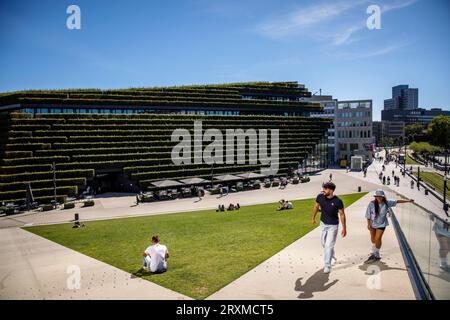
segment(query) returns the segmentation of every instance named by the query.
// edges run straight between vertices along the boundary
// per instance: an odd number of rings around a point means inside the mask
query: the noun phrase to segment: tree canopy
[[[427,132],[431,140],[432,144],[446,148],[450,148],[450,116],[441,115],[432,119],[431,123],[428,125]]]

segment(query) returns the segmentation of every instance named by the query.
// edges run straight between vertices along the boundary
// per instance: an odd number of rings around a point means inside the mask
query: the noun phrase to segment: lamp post
[[[405,140],[404,142],[405,138],[403,136],[403,140],[405,151],[404,158],[404,162],[403,177],[405,177],[406,171],[406,167],[407,151],[407,146],[408,138],[405,144]]]
[[[420,166],[418,166],[418,170],[417,185],[417,189],[420,190]]]
[[[445,155],[444,172],[444,180],[443,197],[443,208],[446,213],[448,212],[448,205],[446,201],[447,185],[447,155],[448,153],[446,149],[445,151]]]
[[[52,165],[53,176],[53,180],[54,194],[54,198],[55,206],[57,202],[57,198],[56,181],[56,165],[54,161]]]

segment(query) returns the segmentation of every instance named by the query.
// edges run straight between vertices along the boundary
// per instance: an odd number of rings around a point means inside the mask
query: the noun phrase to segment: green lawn
[[[421,171],[420,174],[421,179],[425,182],[426,182],[436,188],[436,192],[437,190],[442,196],[443,194],[444,188],[443,184],[444,178],[443,176],[434,172],[425,172]],[[447,196],[450,197],[450,192],[448,189],[447,192]],[[450,181],[447,181],[447,184],[450,189]],[[414,174],[417,178],[417,171],[415,171]]]
[[[66,224],[30,227],[27,230],[65,246],[178,292],[197,299],[204,299],[315,228],[311,224],[311,209],[315,199],[293,201],[294,210],[276,212],[277,204],[267,204],[242,207],[240,211],[220,213],[210,210],[151,216],[87,222],[85,228],[72,229],[70,224]],[[152,234],[159,234],[163,243],[168,246],[171,256],[168,261],[168,272],[156,275],[138,272],[142,263],[141,253],[149,245]],[[346,207],[367,193],[355,193],[341,196]]]
[[[408,154],[406,156],[406,164],[409,165],[419,165],[419,163],[415,160]]]

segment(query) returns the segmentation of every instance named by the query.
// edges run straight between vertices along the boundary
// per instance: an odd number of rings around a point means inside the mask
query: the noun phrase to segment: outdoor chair
[[[178,190],[176,189],[173,189],[169,190],[169,196],[172,200],[173,199],[179,198],[178,197],[180,194]]]
[[[182,197],[189,197],[193,195],[192,192],[191,188],[185,187],[183,188],[182,189]]]
[[[272,187],[278,187],[280,184],[280,180],[277,178],[275,178],[272,183]]]

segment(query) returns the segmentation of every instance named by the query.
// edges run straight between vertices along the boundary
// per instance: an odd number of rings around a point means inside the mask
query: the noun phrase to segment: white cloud
[[[401,43],[397,44],[394,44],[364,52],[358,50],[358,52],[334,52],[334,55],[339,57],[348,59],[352,60],[359,59],[375,57],[385,55],[396,51],[408,45],[408,43]]]
[[[294,12],[280,16],[272,20],[263,22],[256,27],[256,31],[261,35],[276,39],[296,35],[308,28],[317,24],[325,22],[342,14],[362,2],[361,1],[355,2],[349,1],[332,3],[333,4],[320,4],[296,10]]]
[[[281,15],[276,18],[264,22],[256,26],[256,32],[261,35],[273,39],[292,38],[300,35],[307,36],[311,36],[317,39],[335,46],[343,45],[355,42],[354,35],[365,29],[367,16],[365,10],[366,5],[373,4],[370,0],[360,0],[358,1],[341,1],[333,3],[323,3],[295,10],[292,13]],[[384,4],[379,4],[383,13],[407,7],[417,2],[419,0],[399,0]],[[358,8],[360,14],[355,17],[355,15],[350,16],[345,14],[352,10]]]

